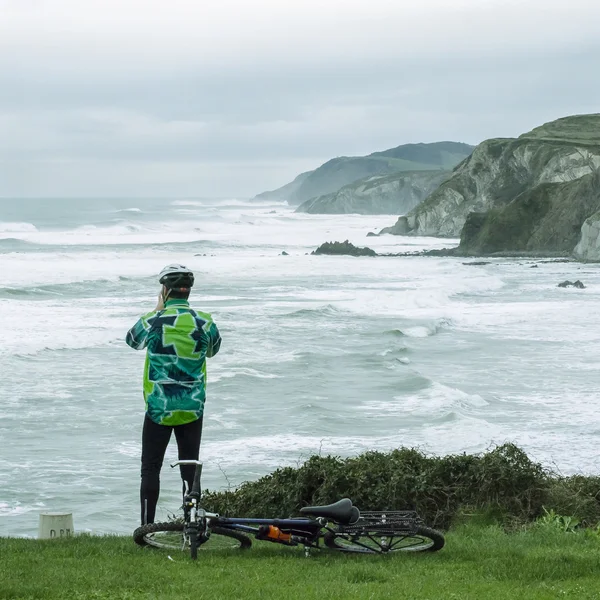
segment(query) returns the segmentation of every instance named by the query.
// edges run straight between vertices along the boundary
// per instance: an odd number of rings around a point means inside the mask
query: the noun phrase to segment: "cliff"
[[[393,227],[385,228],[382,233],[452,237],[459,237],[469,217],[462,245],[466,252],[494,248],[505,250],[566,249],[575,247],[584,220],[597,210],[594,177],[584,178],[600,167],[600,114],[567,117],[544,125],[517,138],[491,139],[479,144],[471,155],[455,168],[451,177],[406,216],[400,217]],[[470,217],[470,213],[489,213],[486,217],[481,214]]]
[[[336,192],[311,199],[298,206],[296,212],[327,214],[346,214],[350,213],[367,214],[404,214],[411,210],[436,189],[452,172],[444,170],[429,171],[408,171],[376,176],[368,177],[343,187]]]
[[[582,225],[580,239],[574,250],[574,256],[581,260],[598,262],[600,259],[600,210],[588,218]]]
[[[564,183],[543,183],[521,194],[505,207],[495,208],[485,213],[470,213],[461,234],[459,253],[480,255],[507,251],[526,252],[547,252],[571,254],[577,245],[579,255],[583,258],[592,259],[598,248],[597,224],[587,217],[600,209],[600,171],[595,171],[576,180]],[[588,222],[586,236],[582,237],[582,227]]]

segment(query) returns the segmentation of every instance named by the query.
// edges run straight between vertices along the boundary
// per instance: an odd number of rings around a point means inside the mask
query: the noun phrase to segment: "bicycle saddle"
[[[355,522],[359,519],[360,515],[358,508],[352,505],[352,501],[348,498],[344,498],[330,505],[320,506],[304,507],[299,510],[302,515],[308,515],[318,517],[324,517],[329,518],[341,524],[347,525]]]

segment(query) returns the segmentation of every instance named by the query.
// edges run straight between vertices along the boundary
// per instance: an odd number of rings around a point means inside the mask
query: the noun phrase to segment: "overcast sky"
[[[575,113],[600,112],[600,2],[593,0],[249,0],[0,0],[0,196],[248,196],[282,185],[304,170],[314,168],[332,156],[364,154],[409,142],[451,140],[475,144],[487,138],[515,136],[549,120]]]

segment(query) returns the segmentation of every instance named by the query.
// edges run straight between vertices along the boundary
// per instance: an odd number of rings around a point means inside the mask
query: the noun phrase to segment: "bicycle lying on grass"
[[[425,526],[415,511],[360,511],[348,497],[328,506],[303,507],[299,513],[307,518],[270,519],[226,517],[205,511],[200,505],[200,483],[202,463],[194,460],[180,460],[170,466],[174,467],[183,464],[195,464],[196,468],[192,488],[184,497],[184,519],[179,521],[147,524],[136,529],[133,535],[135,542],[140,545],[175,550],[189,551],[192,559],[196,559],[199,550],[234,548],[248,549],[252,544],[251,535],[256,539],[292,546],[304,545],[307,557],[311,548],[322,548],[349,553],[382,554],[401,551],[406,552],[437,551],[445,545],[444,536],[440,532]]]

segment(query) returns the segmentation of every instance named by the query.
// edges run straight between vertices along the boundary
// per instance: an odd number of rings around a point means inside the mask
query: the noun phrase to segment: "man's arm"
[[[158,297],[157,305],[155,309],[140,318],[136,323],[128,332],[126,336],[126,343],[131,347],[135,349],[143,349],[146,347],[148,340],[148,335],[152,327],[149,323],[149,320],[159,312],[164,309],[164,303],[162,290]]]
[[[128,345],[134,349],[144,349],[148,342],[148,335],[151,329],[151,325],[148,323],[149,319],[156,315],[156,311],[153,311],[141,317],[136,323],[127,333],[125,341]]]
[[[207,352],[207,357],[212,357],[217,354],[220,348],[221,342],[221,336],[216,324],[212,321],[210,321],[205,330],[208,336],[209,342]]]

